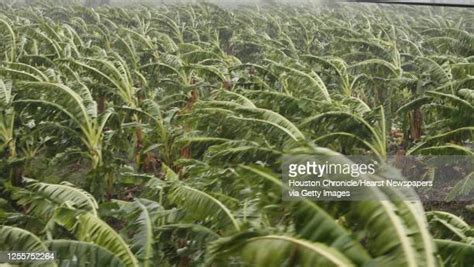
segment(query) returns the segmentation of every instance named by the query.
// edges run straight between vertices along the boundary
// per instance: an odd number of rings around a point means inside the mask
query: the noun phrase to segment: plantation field
[[[372,190],[368,197],[383,196],[389,200],[323,202],[302,198],[292,201],[282,200],[282,155],[339,156],[363,155],[383,162],[406,155],[460,155],[471,160],[474,155],[474,9],[354,4],[291,6],[271,4],[228,9],[211,4],[87,8],[46,4],[28,6],[0,4],[0,251],[55,251],[57,261],[4,266],[399,266],[474,266],[474,172],[456,169],[462,176],[443,189],[441,201],[410,201],[395,199],[383,190]],[[426,169],[420,176],[436,182],[443,175]]]

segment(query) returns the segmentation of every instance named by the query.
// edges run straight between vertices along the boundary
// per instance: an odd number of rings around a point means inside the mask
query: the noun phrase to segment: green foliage
[[[364,155],[384,161],[390,156],[405,154],[473,156],[474,108],[472,9],[402,7],[338,4],[329,7],[319,6],[290,7],[273,4],[265,8],[224,9],[212,4],[88,8],[44,3],[28,8],[13,4],[1,5],[0,22],[0,250],[56,251],[59,261],[45,265],[73,266],[334,266],[473,266],[473,230],[469,220],[447,212],[431,211],[425,214],[422,203],[402,201],[394,190],[373,188],[363,192],[369,196],[384,197],[384,201],[338,202],[316,202],[303,198],[288,202],[282,199],[281,161],[283,155],[336,157],[341,162],[349,162],[348,155]],[[473,181],[471,172],[444,193],[448,200],[472,195]],[[380,175],[364,177],[374,181],[384,178]]]
[[[61,208],[56,211],[54,219],[58,224],[64,227],[74,235],[79,241],[91,242],[107,249],[116,255],[127,266],[138,266],[138,262],[121,236],[117,233],[106,223],[91,213],[86,213],[67,208]]]
[[[43,242],[47,247],[49,251],[54,251],[58,260],[58,265],[61,266],[101,266],[125,266],[124,264],[117,255],[101,246],[92,243],[73,240],[52,240]]]
[[[210,249],[213,256],[219,259],[220,262],[225,262],[221,257],[231,254],[240,253],[240,257],[245,263],[257,266],[271,266],[280,265],[293,266],[297,265],[306,266],[354,266],[351,262],[336,250],[325,245],[298,239],[292,237],[275,235],[261,235],[254,233],[244,233],[216,241]]]

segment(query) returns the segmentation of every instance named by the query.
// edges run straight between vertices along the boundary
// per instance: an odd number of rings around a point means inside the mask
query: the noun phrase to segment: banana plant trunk
[[[415,108],[411,113],[410,120],[410,134],[413,142],[414,142],[420,139],[422,134],[422,130],[423,120],[422,113],[420,107]]]

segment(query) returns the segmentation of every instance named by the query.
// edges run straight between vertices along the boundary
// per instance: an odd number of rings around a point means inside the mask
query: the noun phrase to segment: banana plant
[[[98,115],[96,102],[92,98],[91,93],[88,88],[83,85],[79,85],[76,91],[65,85],[57,83],[39,82],[22,82],[19,86],[20,94],[28,96],[28,98],[24,97],[19,97],[14,103],[24,106],[40,106],[35,110],[43,110],[52,109],[68,119],[72,123],[69,125],[63,125],[61,120],[57,121],[51,121],[51,127],[58,127],[63,130],[72,138],[77,138],[85,148],[86,154],[91,161],[91,168],[95,169],[99,167],[103,164],[102,150],[104,133],[106,129],[106,125],[114,113],[113,109],[109,109],[105,113]]]
[[[337,125],[336,132],[326,133],[316,137],[315,142],[323,142],[329,138],[340,138],[342,142],[350,142],[355,141],[366,147],[368,149],[380,160],[385,161],[387,157],[387,142],[386,121],[384,109],[381,105],[378,109],[361,115],[342,111],[333,111],[324,113],[305,119],[300,126],[303,130],[305,128],[314,129],[318,123],[320,128],[330,127],[335,128],[332,120],[346,121],[346,123]],[[357,124],[361,128],[353,128]],[[314,133],[318,133],[317,129]]]
[[[8,149],[8,158],[12,159],[16,157],[16,145],[14,133],[15,127],[15,111],[13,107],[14,95],[12,95],[12,84],[10,83],[5,84],[4,80],[0,80],[0,140],[2,141],[1,150]]]

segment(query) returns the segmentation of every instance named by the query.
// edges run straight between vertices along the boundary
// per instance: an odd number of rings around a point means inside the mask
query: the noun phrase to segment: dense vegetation
[[[474,229],[460,217],[474,212],[468,202],[455,206],[457,215],[443,211],[425,211],[421,203],[398,200],[324,203],[305,200],[287,202],[281,201],[280,156],[289,153],[316,155],[337,153],[370,155],[382,160],[393,154],[412,154],[473,155],[474,107],[474,10],[463,9],[350,5],[299,8],[283,6],[241,8],[232,12],[210,4],[173,6],[95,9],[51,6],[19,7],[2,5],[0,16],[0,191],[0,250],[55,251],[60,260],[47,266],[351,266],[474,266]],[[468,194],[474,187],[473,174],[466,177],[452,194]]]

